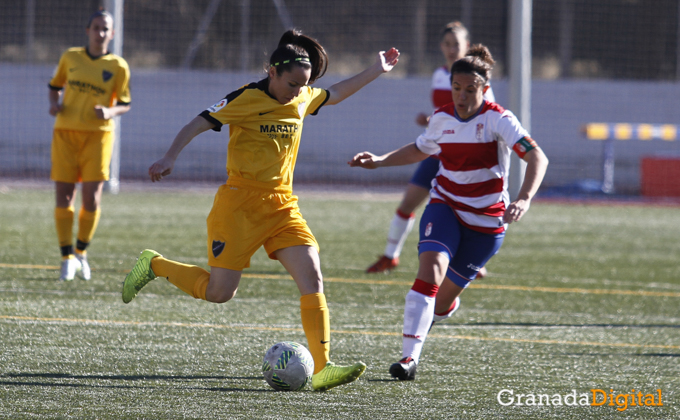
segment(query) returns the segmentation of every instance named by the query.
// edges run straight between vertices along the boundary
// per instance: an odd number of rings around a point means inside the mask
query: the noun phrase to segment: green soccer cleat
[[[350,366],[337,366],[331,362],[327,362],[326,366],[319,372],[312,376],[312,387],[314,391],[325,391],[334,387],[355,381],[357,379],[364,373],[366,366],[364,363],[360,362]]]
[[[155,257],[160,257],[162,255],[152,250],[147,249],[142,252],[132,270],[126,277],[123,285],[122,298],[124,303],[129,303],[145,285],[157,277],[151,268],[151,260]]]

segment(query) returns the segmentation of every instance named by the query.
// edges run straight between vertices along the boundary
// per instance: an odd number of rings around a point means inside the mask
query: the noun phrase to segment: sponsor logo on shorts
[[[474,271],[480,271],[481,267],[479,267],[471,263],[467,265],[467,269],[468,268]]]
[[[424,235],[426,236],[424,237],[428,237],[430,236],[432,232],[432,228],[433,226],[432,222],[431,222],[427,224]]]
[[[217,258],[223,251],[225,246],[225,242],[221,241],[213,240],[212,245],[212,251],[215,258]]]

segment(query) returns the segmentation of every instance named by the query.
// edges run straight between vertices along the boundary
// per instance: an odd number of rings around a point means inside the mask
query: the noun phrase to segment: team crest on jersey
[[[476,138],[478,141],[482,141],[483,140],[483,136],[484,124],[480,123],[478,123],[476,127]]]
[[[225,246],[225,242],[221,241],[213,240],[212,245],[212,251],[215,258],[217,258],[223,251]]]
[[[111,79],[111,78],[113,75],[112,73],[106,70],[103,70],[102,73],[102,77],[104,82],[106,82]]]
[[[226,98],[213,105],[207,109],[210,113],[214,113],[218,111],[224,107],[227,103],[228,102]]]
[[[306,106],[306,101],[305,103],[304,101],[299,104],[298,105],[298,114],[300,118],[304,117]]]
[[[432,232],[432,228],[433,226],[432,222],[431,222],[427,224],[424,235],[425,237],[429,237],[430,236]]]

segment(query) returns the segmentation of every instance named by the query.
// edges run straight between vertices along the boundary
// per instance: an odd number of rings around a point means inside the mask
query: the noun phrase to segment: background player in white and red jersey
[[[390,224],[386,245],[383,255],[365,271],[369,273],[380,273],[389,271],[399,265],[399,258],[406,239],[411,231],[415,221],[415,210],[424,203],[428,196],[431,184],[439,168],[439,160],[435,157],[428,157],[419,164],[404,192],[402,199]],[[440,42],[440,48],[446,64],[436,69],[432,75],[431,96],[433,107],[437,109],[451,102],[451,78],[450,69],[454,62],[461,58],[465,57],[470,46],[470,38],[468,30],[462,23],[455,21],[445,25]],[[429,119],[429,114],[421,113],[416,116],[416,123],[421,126],[426,127]],[[484,94],[484,99],[490,102],[496,102],[490,86]],[[477,275],[483,277],[486,271],[483,267]]]
[[[508,224],[519,220],[528,210],[532,199],[542,182],[549,160],[513,114],[496,103],[485,101],[483,95],[488,88],[489,75],[494,62],[489,50],[481,45],[473,46],[466,57],[455,62],[452,68],[452,103],[436,111],[431,118],[427,129],[415,142],[381,156],[366,152],[357,154],[348,164],[371,169],[379,167],[404,165],[421,161],[432,155],[438,155],[440,160],[439,170],[430,192],[430,200],[420,221],[419,266],[416,280],[406,296],[403,333],[403,358],[390,367],[390,375],[401,380],[413,380],[423,345],[433,321],[435,312],[442,308],[451,314],[457,307],[458,297],[477,273],[500,248]],[[526,174],[516,200],[510,203],[508,191],[508,178],[511,150],[527,162]]]

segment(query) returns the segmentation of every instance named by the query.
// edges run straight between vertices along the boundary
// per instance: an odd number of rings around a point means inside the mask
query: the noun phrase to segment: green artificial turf
[[[451,419],[559,419],[679,418],[680,378],[680,211],[675,207],[535,202],[524,220],[510,227],[502,250],[488,263],[489,276],[475,281],[461,297],[462,306],[452,319],[434,326],[426,343],[415,382],[393,381],[386,369],[401,356],[401,332],[404,298],[417,272],[416,231],[409,238],[398,268],[388,275],[368,275],[364,271],[382,251],[388,226],[398,199],[376,199],[366,195],[300,193],[302,211],[319,242],[332,330],[331,359],[340,364],[363,360],[369,368],[357,382],[325,392],[274,392],[261,377],[264,351],[275,342],[289,340],[306,344],[299,317],[299,292],[280,264],[258,250],[234,300],[220,305],[192,299],[161,278],[151,283],[128,305],[121,303],[121,282],[141,250],[151,247],[171,259],[207,267],[205,221],[214,197],[211,191],[134,190],[104,197],[102,219],[88,255],[93,270],[92,281],[58,282],[59,257],[53,218],[52,190],[4,188],[0,200],[0,418],[195,419]],[[629,406],[615,406],[529,405],[529,394],[565,397],[574,392],[592,397],[593,388],[612,394],[662,394],[662,406]],[[504,389],[523,395],[522,404],[500,405],[497,395]]]

